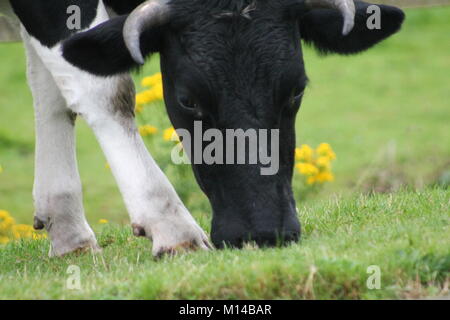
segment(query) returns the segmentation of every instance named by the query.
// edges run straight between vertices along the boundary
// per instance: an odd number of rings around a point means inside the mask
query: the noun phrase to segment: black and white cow
[[[134,124],[134,88],[127,71],[140,66],[151,53],[160,52],[166,107],[174,127],[193,131],[194,120],[202,120],[203,129],[249,128],[280,129],[280,149],[270,151],[280,153],[280,169],[275,175],[265,176],[260,174],[261,165],[194,164],[193,168],[198,182],[210,200],[213,210],[212,241],[218,247],[228,244],[238,247],[250,239],[263,246],[297,240],[300,235],[300,226],[296,213],[291,185],[295,139],[295,119],[307,81],[302,55],[301,40],[311,44],[324,53],[354,54],[363,51],[398,31],[404,18],[402,10],[389,6],[378,6],[382,28],[368,29],[369,3],[348,0],[159,0],[148,1],[130,0],[11,0],[12,10],[8,10],[8,1],[0,0],[0,9],[20,19],[28,60],[28,78],[35,102],[36,116],[36,176],[34,190],[36,209],[35,227],[47,229],[51,237],[53,254],[59,255],[84,247],[97,248],[95,237],[84,217],[80,182],[74,152],[74,126],[76,114],[82,116],[92,128],[107,158],[127,205],[135,234],[153,238],[153,253],[157,255],[181,247],[208,249],[208,240],[181,202],[170,184],[147,152]],[[66,28],[67,7],[75,4],[81,8],[83,33]],[[110,11],[123,15],[110,19]]]

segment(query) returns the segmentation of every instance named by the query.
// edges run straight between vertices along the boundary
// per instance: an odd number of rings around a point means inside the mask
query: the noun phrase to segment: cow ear
[[[108,76],[129,71],[140,67],[132,58],[125,44],[123,36],[123,28],[128,15],[116,17],[101,24],[87,31],[76,34],[63,43],[63,56],[68,62],[81,69],[96,75],[103,76]],[[145,30],[141,36],[141,49],[144,57],[159,51],[162,37],[162,27],[158,27],[153,29]]]
[[[365,50],[373,46],[386,38],[399,31],[404,19],[404,15],[403,11],[395,7],[383,5],[374,5],[360,1],[355,1],[356,14],[355,15],[355,25],[351,32],[346,36],[342,35],[343,22],[343,18],[338,11],[329,9],[315,9],[307,11],[300,15],[299,20],[299,24],[301,37],[305,42],[313,45],[319,52],[323,53],[354,54]]]

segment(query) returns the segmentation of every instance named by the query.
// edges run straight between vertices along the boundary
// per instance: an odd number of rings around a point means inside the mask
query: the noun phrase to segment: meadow
[[[73,299],[159,299],[215,299],[336,299],[423,298],[449,295],[450,267],[450,94],[449,86],[450,54],[450,6],[422,9],[406,9],[407,17],[402,31],[370,51],[357,56],[318,56],[313,49],[304,47],[304,59],[310,80],[297,121],[297,145],[329,143],[337,156],[332,168],[335,179],[312,190],[305,187],[302,175],[294,174],[294,190],[303,230],[301,242],[285,248],[259,249],[249,246],[241,250],[198,252],[153,260],[149,241],[132,237],[126,210],[105,159],[92,133],[81,118],[77,123],[77,151],[87,217],[103,249],[102,255],[74,254],[59,258],[48,258],[49,241],[45,239],[14,241],[0,247],[0,299]],[[25,80],[25,59],[22,44],[0,44],[0,166],[0,210],[8,210],[18,223],[32,224],[33,210],[32,196],[34,149],[33,101]],[[137,121],[156,127],[158,131],[146,138],[149,150],[168,176],[188,208],[206,231],[210,230],[211,211],[205,196],[201,193],[188,166],[178,168],[170,162],[171,143],[163,138],[164,131],[170,124],[161,101],[145,107]],[[160,70],[158,56],[153,56],[140,73],[134,75],[138,91],[143,89],[139,80]],[[81,271],[81,289],[69,290],[66,285],[69,265],[78,265]],[[369,266],[378,266],[381,273],[380,289],[367,287]]]

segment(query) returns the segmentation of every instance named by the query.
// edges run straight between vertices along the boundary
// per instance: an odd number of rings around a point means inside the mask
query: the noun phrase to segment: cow
[[[201,121],[203,131],[210,129],[265,129],[278,131],[280,144],[268,151],[279,153],[279,170],[273,175],[261,175],[262,163],[237,165],[194,163],[192,167],[197,181],[211,203],[213,213],[211,239],[216,247],[240,247],[249,241],[265,247],[299,240],[301,231],[291,185],[294,161],[295,137],[295,120],[307,82],[302,52],[301,40],[313,46],[322,54],[356,54],[367,49],[400,30],[405,15],[400,9],[385,5],[376,6],[381,22],[379,27],[369,28],[367,21],[371,14],[371,4],[352,0],[154,0],[147,1],[91,0],[12,0],[10,14],[21,21],[21,36],[25,44],[28,62],[28,78],[33,95],[36,114],[36,174],[34,186],[35,212],[35,228],[47,228],[52,244],[52,254],[60,255],[82,248],[99,249],[95,237],[84,216],[80,183],[74,151],[74,124],[77,116],[82,116],[93,130],[107,158],[129,211],[134,235],[152,238],[154,255],[176,252],[180,248],[208,250],[211,246],[205,234],[190,215],[161,171],[146,150],[134,124],[134,89],[129,72],[140,67],[151,54],[160,53],[166,109],[170,119],[176,129],[194,133],[194,123]],[[82,14],[80,30],[69,30],[66,25],[67,7],[76,4]]]

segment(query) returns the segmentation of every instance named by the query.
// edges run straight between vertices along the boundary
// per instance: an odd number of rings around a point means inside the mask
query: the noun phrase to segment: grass
[[[354,57],[318,57],[313,50],[305,48],[305,61],[311,82],[297,120],[297,144],[329,142],[339,156],[333,169],[337,180],[305,198],[297,175],[294,179],[294,187],[303,227],[303,242],[285,248],[256,250],[252,246],[240,251],[228,250],[190,254],[155,262],[150,255],[150,242],[132,237],[126,224],[129,220],[117,188],[93,135],[83,121],[78,122],[78,156],[84,191],[84,202],[88,218],[104,248],[102,256],[74,255],[56,259],[47,259],[48,240],[14,242],[0,249],[0,298],[279,298],[333,298],[344,299],[367,298],[416,298],[448,294],[450,262],[450,197],[447,186],[432,186],[448,172],[450,161],[449,102],[448,77],[450,44],[447,40],[450,29],[450,7],[407,10],[407,20],[402,32],[368,52]],[[0,208],[10,211],[18,222],[31,224],[33,208],[31,193],[33,181],[34,134],[32,100],[25,81],[25,65],[23,49],[19,44],[0,44],[0,163],[5,170],[0,176]],[[167,174],[188,207],[203,227],[209,232],[210,216],[209,205],[193,180],[191,170],[177,170],[169,162],[167,143],[156,137],[148,143],[149,150]],[[147,108],[143,120],[162,129],[170,125],[162,105]],[[67,290],[65,286],[68,265],[79,265],[82,274],[80,291]],[[378,265],[382,271],[381,290],[369,290],[366,285],[369,265]],[[143,75],[158,71],[158,57],[154,57],[146,66]],[[105,226],[97,224],[99,218],[107,218],[111,223]]]
[[[128,229],[113,224],[98,229],[99,241],[103,248],[103,255],[93,256],[89,254],[73,255],[57,259],[50,259],[45,257],[49,244],[45,241],[25,241],[7,245],[0,253],[1,268],[0,279],[0,298],[77,298],[200,299],[221,298],[225,299],[324,298],[342,299],[377,298],[414,298],[426,296],[436,296],[444,293],[449,281],[450,259],[448,240],[450,229],[450,218],[448,214],[450,197],[447,191],[436,189],[422,192],[405,191],[390,195],[356,196],[346,199],[338,198],[317,202],[312,206],[305,206],[300,209],[300,216],[305,225],[303,242],[286,248],[256,250],[251,247],[241,250],[225,250],[207,253],[199,252],[155,262],[148,253],[148,242],[132,236]],[[81,290],[66,290],[65,285],[68,278],[67,269],[72,264],[81,268]],[[381,290],[371,290],[367,288],[367,268],[372,265],[380,266],[381,273]]]

